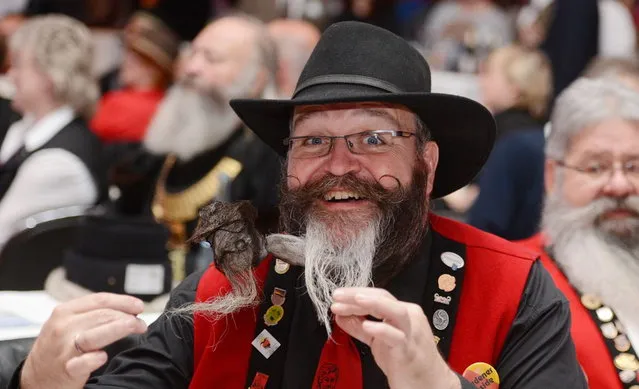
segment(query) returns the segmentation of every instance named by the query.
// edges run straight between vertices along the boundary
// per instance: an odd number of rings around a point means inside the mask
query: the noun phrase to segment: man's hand
[[[37,389],[41,388],[58,389],[79,389],[83,387],[92,372],[107,362],[107,355],[102,348],[131,334],[146,332],[146,324],[135,316],[144,310],[143,302],[138,299],[128,296],[103,293],[99,293],[82,297],[57,306],[49,319],[44,325],[23,367],[20,383],[21,389]]]
[[[331,309],[336,316],[336,322],[345,332],[369,346],[377,364],[388,378],[389,385],[393,389],[430,388],[447,389],[461,389],[461,383],[459,379],[449,367],[438,352],[428,320],[420,306],[399,301],[385,290],[373,288],[343,288],[333,292],[334,302]],[[379,322],[365,319],[368,315],[383,320]]]

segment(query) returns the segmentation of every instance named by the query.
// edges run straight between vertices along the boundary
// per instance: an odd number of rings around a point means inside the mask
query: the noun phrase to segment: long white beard
[[[240,123],[239,119],[227,104],[221,104],[210,97],[194,88],[176,84],[170,88],[157,110],[145,136],[144,143],[145,148],[155,154],[161,155],[173,153],[182,161],[187,161],[204,152],[215,148],[227,140]]]
[[[596,295],[615,310],[623,311],[625,315],[623,319],[639,326],[639,311],[637,301],[639,294],[639,237],[633,234],[634,240],[620,240],[610,232],[611,223],[596,224],[597,217],[614,204],[614,199],[600,199],[585,207],[574,208],[566,204],[554,194],[547,199],[543,217],[543,230],[553,247],[555,259],[571,283],[582,292]],[[625,220],[623,228],[635,228],[636,222],[632,220]],[[631,208],[636,208],[637,198],[627,200]]]
[[[379,218],[365,224],[362,229],[346,232],[349,236],[334,237],[332,233],[332,229],[316,218],[310,217],[306,226],[305,247],[305,268],[304,273],[307,292],[315,308],[319,320],[325,327],[329,335],[331,334],[331,318],[330,307],[332,303],[332,294],[336,289],[344,287],[367,287],[372,283],[373,266],[379,234],[380,224]]]
[[[188,161],[194,157],[206,151],[214,149],[228,139],[234,131],[240,126],[241,121],[229,105],[231,99],[250,97],[260,70],[260,63],[251,63],[241,74],[240,78],[225,88],[212,88],[203,84],[200,80],[195,78],[183,79],[170,88],[157,110],[145,136],[144,145],[152,153],[161,155],[173,153],[182,161]],[[272,97],[272,87],[269,82],[258,94],[266,98]]]

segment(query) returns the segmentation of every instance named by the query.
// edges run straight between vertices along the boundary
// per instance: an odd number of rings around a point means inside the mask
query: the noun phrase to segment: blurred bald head
[[[214,20],[199,33],[190,46],[182,55],[176,82],[170,89],[157,111],[145,137],[145,147],[155,154],[174,153],[184,162],[219,146],[241,127],[241,122],[229,105],[230,100],[238,98],[275,98],[275,81],[277,69],[277,50],[264,23],[253,17],[243,14],[233,14]]]
[[[278,19],[269,23],[268,28],[270,35],[275,41],[277,46],[279,58],[279,69],[277,75],[277,81],[280,94],[286,97],[290,97],[293,93],[298,79],[304,66],[320,37],[320,31],[312,24],[304,21],[296,20]]]

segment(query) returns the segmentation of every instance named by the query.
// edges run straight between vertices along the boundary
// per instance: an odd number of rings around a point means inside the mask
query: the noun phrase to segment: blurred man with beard
[[[639,93],[611,80],[580,79],[562,93],[558,99],[552,118],[552,131],[547,141],[545,175],[547,197],[543,213],[541,234],[525,242],[529,246],[546,251],[541,260],[570,302],[572,314],[572,333],[577,349],[577,355],[593,389],[635,388],[638,383],[639,362],[636,352],[639,347],[639,222]]]
[[[199,245],[189,245],[186,241],[196,223],[199,209],[212,200],[250,200],[261,211],[260,220],[265,226],[276,224],[277,187],[280,162],[278,156],[253,135],[247,133],[240,120],[227,103],[234,98],[275,97],[275,74],[277,67],[276,49],[263,23],[248,16],[239,14],[221,18],[212,22],[198,35],[184,54],[180,64],[176,82],[169,90],[157,109],[143,140],[144,149],[156,156],[168,156],[158,175],[135,186],[132,197],[126,196],[120,202],[122,210],[136,209],[138,195],[148,193],[140,187],[147,184],[152,192],[151,209],[156,219],[171,229],[171,250],[176,267],[174,277],[179,280],[196,268],[202,253]]]
[[[495,137],[495,124],[488,110],[470,99],[430,92],[430,69],[421,55],[408,42],[381,28],[358,22],[341,22],[326,29],[302,73],[293,97],[287,100],[243,99],[230,102],[244,123],[287,160],[280,207],[283,233],[252,239],[232,210],[221,236],[243,236],[242,240],[221,242],[231,254],[217,258],[216,265],[191,276],[173,292],[167,314],[154,323],[139,345],[117,356],[103,374],[89,378],[91,372],[107,361],[102,347],[125,335],[147,331],[134,315],[140,311],[139,300],[107,294],[88,296],[62,305],[49,320],[10,388],[68,388],[324,388],[339,389],[410,388],[557,389],[586,387],[569,334],[569,306],[530,251],[465,225],[429,214],[429,198],[443,196],[468,183],[486,161]],[[230,288],[249,272],[259,291],[250,303],[229,305],[238,291]],[[216,215],[203,214],[212,224],[223,225]],[[217,246],[219,236],[207,237],[206,242]]]

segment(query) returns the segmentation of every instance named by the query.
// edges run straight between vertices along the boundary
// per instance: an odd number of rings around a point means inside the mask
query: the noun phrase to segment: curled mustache
[[[329,173],[321,178],[300,186],[294,189],[282,188],[280,207],[281,214],[289,215],[281,220],[283,230],[298,235],[302,235],[305,229],[304,227],[307,221],[308,211],[315,208],[315,201],[323,199],[326,194],[335,188],[356,193],[361,197],[376,204],[382,210],[399,206],[406,197],[408,190],[402,186],[397,178],[387,175],[380,178],[391,178],[397,182],[396,188],[392,190],[384,188],[379,181],[370,181],[361,179],[350,173],[340,176],[334,175]]]

